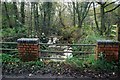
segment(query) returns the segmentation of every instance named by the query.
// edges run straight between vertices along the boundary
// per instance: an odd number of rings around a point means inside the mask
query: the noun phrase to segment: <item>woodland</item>
[[[97,40],[107,40],[118,41],[120,44],[120,1],[118,0],[102,2],[98,1],[84,2],[75,1],[65,2],[43,2],[39,1],[33,2],[27,0],[21,2],[19,0],[15,2],[11,1],[2,1],[1,4],[1,12],[0,16],[2,25],[0,32],[1,41],[2,45],[1,51],[2,51],[0,55],[1,59],[0,60],[2,63],[2,75],[5,77],[9,75],[13,76],[17,75],[17,77],[22,75],[28,77],[28,78],[32,77],[36,78],[37,77],[43,77],[47,78],[56,77],[64,78],[67,77],[71,78],[96,79],[108,79],[113,78],[116,80],[120,78],[120,58],[117,63],[113,61],[111,62],[106,61],[104,56],[100,54],[100,58],[97,60],[95,60],[95,47]],[[51,47],[46,45],[48,44],[51,38],[55,39],[57,40],[51,44],[60,44],[65,45],[63,44],[76,45],[82,45],[84,47],[75,46],[70,46],[71,51],[87,51],[87,53],[92,53],[90,54],[83,54],[85,53],[76,54],[72,52],[72,57],[66,58],[65,61],[60,60],[62,61],[45,60],[40,58],[35,61],[26,62],[22,61],[21,60],[18,55],[18,51],[11,51],[12,48],[17,49],[16,45],[12,43],[16,42],[20,38],[39,38],[40,40],[40,44],[42,44],[40,47],[41,50],[49,50],[51,51],[56,50],[64,50],[65,46],[61,47],[58,49],[58,45],[51,49]],[[47,51],[47,56],[50,55]],[[4,44],[4,42],[6,42],[9,44]],[[10,48],[6,50],[4,48]],[[86,48],[84,48],[85,44]],[[56,52],[59,54],[61,53]],[[120,53],[120,48],[119,51]]]

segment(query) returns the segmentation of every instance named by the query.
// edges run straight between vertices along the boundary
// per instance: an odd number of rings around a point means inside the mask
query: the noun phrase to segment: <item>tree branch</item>
[[[82,22],[84,20],[88,13],[91,5],[92,3],[93,2],[89,3],[88,9],[87,10],[82,19]]]
[[[103,7],[106,7],[110,5],[116,3],[114,2],[116,1],[112,2],[108,4],[107,4]]]
[[[111,12],[116,9],[120,6],[120,4],[117,5],[117,6],[112,9],[105,12],[106,13]]]
[[[104,7],[106,7],[110,5],[115,3],[116,2],[120,0],[115,0],[117,1],[114,1],[110,3],[105,5]]]

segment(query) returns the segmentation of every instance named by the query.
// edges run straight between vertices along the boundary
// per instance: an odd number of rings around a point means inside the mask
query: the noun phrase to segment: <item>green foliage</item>
[[[16,42],[18,38],[25,37],[27,37],[27,32],[26,27],[19,27],[15,28],[2,28],[1,31],[1,35],[0,36],[2,37],[3,41],[7,41],[12,42],[10,41]]]
[[[6,53],[2,54],[2,63],[3,69],[7,70],[11,70],[16,69],[14,70],[21,69],[26,69],[32,71],[37,70],[43,67],[44,65],[44,63],[43,62],[38,60],[34,61],[26,62],[22,62],[20,59],[8,54],[4,54]]]
[[[68,42],[72,43],[76,41],[79,37],[80,36],[79,31],[79,30],[78,26],[68,26],[64,28],[61,28],[61,34],[63,37],[64,40],[65,38]]]
[[[95,56],[94,54],[90,55],[88,55],[90,56],[85,59],[78,59],[81,57],[74,57],[70,59],[67,60],[67,63],[71,64],[73,66],[78,69],[83,69],[88,68],[86,69],[91,69],[99,71],[117,71],[118,69],[117,65],[113,62],[108,62],[103,58],[101,58],[97,60],[95,60]]]
[[[91,44],[96,43],[96,41],[101,39],[99,35],[93,34],[89,35],[88,35],[79,43],[83,43],[88,44],[86,43]]]
[[[115,64],[111,62],[107,62],[107,61],[103,59],[104,60],[99,60],[95,61],[94,65],[93,63],[93,68],[97,70],[104,71],[116,71],[117,69],[117,65],[115,65]]]
[[[83,35],[81,39],[79,39],[81,40],[77,42],[84,44],[92,44],[96,43],[97,40],[101,40],[106,38],[100,35],[98,35],[100,34],[96,32],[91,28],[89,27],[91,26],[84,26],[83,29]]]
[[[45,43],[49,42],[48,41],[48,39],[44,33],[43,32],[40,38],[40,42]]]
[[[108,35],[113,39],[117,39],[115,38],[117,34],[117,25],[112,25],[112,29],[108,32],[110,33],[112,33]]]
[[[19,62],[20,62],[20,59],[18,58],[14,58],[13,55],[2,53],[2,61],[4,65],[4,63],[8,63],[11,62],[9,63],[16,62],[14,63]]]
[[[72,65],[73,66],[75,67],[73,68],[82,69],[83,69],[87,67],[86,63],[87,61],[86,62],[83,56],[76,56],[74,57],[73,57],[69,59],[65,60],[68,61],[66,62]]]
[[[16,35],[15,28],[11,29],[13,28],[3,28],[2,31],[2,37],[9,36],[15,36]]]
[[[68,27],[62,28],[61,28],[63,36],[67,36],[66,37],[71,35],[74,31],[78,30],[78,26],[74,26],[76,27],[72,26],[70,27],[69,25]]]

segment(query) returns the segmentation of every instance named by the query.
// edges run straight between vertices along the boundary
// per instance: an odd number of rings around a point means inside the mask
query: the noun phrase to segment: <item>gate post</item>
[[[98,56],[101,51],[103,53],[106,60],[109,61],[113,61],[113,60],[117,62],[118,60],[118,56],[119,46],[119,42],[118,41],[106,40],[98,40],[97,43],[96,58],[97,60],[98,58]]]
[[[39,38],[21,38],[17,40],[17,44],[19,55],[20,58],[24,61],[31,61],[36,60],[40,57],[39,50],[40,49],[39,44]]]

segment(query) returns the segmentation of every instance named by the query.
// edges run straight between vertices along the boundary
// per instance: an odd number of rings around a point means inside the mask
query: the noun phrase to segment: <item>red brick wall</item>
[[[101,44],[103,45],[97,45],[97,54],[96,52],[98,58],[98,54],[101,52],[103,52],[105,55],[105,59],[109,61],[116,60],[114,61],[118,61],[118,57],[119,45],[113,45],[105,44],[107,45]]]
[[[35,60],[40,56],[39,53],[39,44],[23,43],[18,43],[18,45],[19,57],[24,61],[30,61]]]

